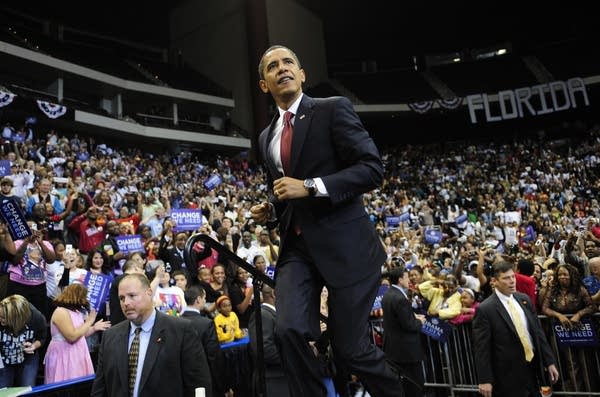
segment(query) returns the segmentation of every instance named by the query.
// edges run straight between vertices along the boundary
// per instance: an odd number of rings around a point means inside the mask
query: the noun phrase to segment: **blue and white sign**
[[[134,252],[144,252],[145,250],[140,235],[130,235],[126,236],[120,236],[116,237],[116,241],[120,252],[127,254]]]
[[[11,174],[10,160],[0,160],[0,176],[6,176]]]
[[[425,230],[425,239],[426,243],[432,245],[441,243],[441,242],[443,238],[443,234],[441,230],[433,229],[430,228]]]
[[[111,281],[111,277],[101,274],[93,274],[92,272],[88,272],[84,280],[84,285],[88,291],[88,299],[91,308],[92,308],[99,312],[104,308],[109,293]]]
[[[33,235],[26,221],[25,216],[19,204],[11,198],[7,198],[2,200],[0,204],[0,215],[6,223],[9,232],[13,240],[20,240]]]
[[[553,328],[559,347],[593,347],[598,345],[598,339],[594,324],[591,318],[582,318],[578,325],[574,325],[572,329],[564,328],[558,320],[553,323]]]
[[[212,190],[219,186],[222,182],[221,176],[217,174],[214,174],[204,182],[204,186],[209,190]]]
[[[174,229],[178,231],[187,230],[195,230],[201,227],[202,223],[202,213],[201,209],[173,209],[171,214],[171,218],[175,223]]]
[[[277,269],[273,266],[268,266],[265,271],[265,273],[269,278],[274,279],[276,270]]]
[[[426,316],[426,322],[422,325],[421,332],[438,341],[441,343],[446,343],[448,337],[452,331],[452,326],[446,321],[442,320],[435,316]]]
[[[379,288],[377,295],[375,299],[372,307],[372,311],[374,311],[382,308],[382,300],[385,293],[389,288],[389,287],[385,285],[381,285]]]

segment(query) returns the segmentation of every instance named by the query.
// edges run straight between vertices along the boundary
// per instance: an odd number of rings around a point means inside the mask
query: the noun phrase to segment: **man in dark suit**
[[[384,340],[383,349],[387,359],[393,363],[405,379],[403,384],[406,396],[419,397],[423,395],[424,381],[422,362],[424,355],[421,340],[421,328],[425,320],[425,316],[413,313],[411,301],[408,299],[409,283],[408,271],[403,267],[395,267],[389,273],[390,287],[385,293],[382,300],[384,327]]]
[[[477,308],[473,323],[473,346],[480,393],[485,397],[497,396],[502,397],[510,396],[514,397],[537,396],[541,386],[548,386],[548,381],[553,384],[559,379],[553,354],[534,311],[532,303],[527,295],[516,292],[516,281],[512,263],[506,262],[494,263],[491,281],[495,291]],[[548,373],[544,375],[544,367]]]
[[[123,396],[143,397],[148,396],[194,396],[195,389],[201,387],[205,388],[208,396],[212,392],[210,374],[201,340],[192,323],[188,321],[166,315],[155,310],[152,301],[152,292],[148,279],[142,274],[127,274],[120,282],[118,291],[122,309],[128,321],[121,322],[104,333],[100,349],[96,375],[91,395],[95,397],[108,396],[112,397]],[[129,354],[130,350],[139,352],[136,354]]]
[[[337,359],[347,365],[352,373],[356,374],[374,397],[402,395],[401,386],[397,377],[385,361],[383,353],[368,339],[368,316],[377,291],[381,265],[385,259],[383,248],[363,206],[362,194],[378,187],[383,181],[383,166],[376,146],[365,130],[350,102],[342,97],[315,99],[302,94],[302,85],[306,78],[297,56],[288,48],[274,45],[264,53],[259,64],[260,87],[263,92],[271,94],[278,108],[275,118],[259,137],[259,149],[267,171],[270,200],[251,208],[254,219],[272,228],[279,226],[281,233],[281,246],[276,275],[277,319],[277,336],[292,396],[325,396],[326,391],[315,355],[307,342],[319,338],[319,297],[324,284],[329,290],[329,314],[328,329],[332,336],[332,347]]]
[[[184,255],[183,253],[188,236],[186,232],[182,231],[176,233],[174,238],[173,247],[167,248],[168,243],[164,236],[161,240],[159,250],[159,258],[170,265],[169,274],[177,270],[181,270],[185,269],[188,273],[189,279],[193,280],[197,278],[198,271],[197,267],[193,266],[188,267],[184,260]]]
[[[209,367],[211,371],[214,396],[223,396],[225,393],[225,384],[222,378],[222,374],[224,371],[224,358],[220,348],[215,329],[214,321],[201,314],[201,310],[204,308],[206,292],[199,286],[189,286],[184,293],[187,306],[181,316],[183,318],[191,321],[201,338],[204,350],[205,351]]]
[[[261,315],[262,325],[263,349],[265,370],[266,396],[289,397],[289,392],[288,383],[284,374],[278,348],[275,339],[276,314],[275,301],[275,293],[273,289],[267,285],[263,285],[261,293],[262,294]],[[255,316],[251,315],[249,322],[249,327],[250,345],[252,353],[256,356],[257,344]],[[258,377],[255,370],[254,382],[258,382]]]

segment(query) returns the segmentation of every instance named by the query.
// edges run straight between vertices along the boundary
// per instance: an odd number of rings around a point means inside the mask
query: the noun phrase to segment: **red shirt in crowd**
[[[534,309],[537,307],[536,286],[535,282],[532,277],[520,274],[521,273],[515,273],[516,281],[516,290],[529,296],[531,300]]]

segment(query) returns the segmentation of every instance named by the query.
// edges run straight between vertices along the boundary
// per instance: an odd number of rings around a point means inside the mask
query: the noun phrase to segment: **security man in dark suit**
[[[118,290],[121,307],[128,321],[123,321],[103,333],[95,379],[92,388],[91,397],[152,397],[157,396],[194,397],[196,388],[204,387],[207,395],[212,395],[210,372],[199,335],[191,322],[164,314],[154,309],[150,283],[144,274],[129,274],[124,276],[119,285]]]
[[[559,375],[552,352],[535,313],[535,309],[527,295],[516,292],[516,281],[512,262],[497,262],[493,266],[492,284],[495,291],[478,306],[473,322],[473,340],[474,356],[479,385],[479,392],[485,397],[514,397],[539,396],[540,386],[549,386],[548,381],[553,384],[558,380]]]
[[[382,300],[384,327],[384,340],[383,349],[387,359],[391,361],[405,379],[404,384],[404,391],[406,396],[419,397],[423,395],[424,377],[422,362],[424,355],[421,340],[421,328],[425,320],[425,316],[413,312],[412,305],[408,295],[410,282],[407,270],[403,266],[392,269],[388,274],[391,286],[385,293]]]
[[[251,207],[254,220],[271,228],[279,226],[281,233],[281,245],[276,274],[277,324],[276,332],[292,396],[325,397],[326,391],[317,360],[308,343],[320,337],[319,317],[320,313],[319,297],[323,286],[327,286],[329,293],[329,315],[328,328],[335,357],[357,375],[373,397],[402,395],[400,381],[385,361],[383,353],[368,338],[368,316],[379,285],[380,267],[386,257],[378,236],[366,213],[362,200],[362,194],[378,187],[383,182],[383,166],[376,146],[366,131],[348,99],[340,97],[318,99],[309,97],[302,92],[305,75],[298,58],[291,49],[281,46],[273,46],[264,53],[259,64],[260,89],[273,97],[278,109],[270,125],[259,136],[259,150],[267,171],[270,201]]]

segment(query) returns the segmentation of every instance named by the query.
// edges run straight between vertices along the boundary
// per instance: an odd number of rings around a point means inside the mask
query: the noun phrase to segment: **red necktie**
[[[286,111],[284,114],[283,126],[280,144],[280,152],[282,167],[285,175],[289,175],[291,166],[291,147],[292,143],[293,127],[291,121],[294,115],[292,112]]]

